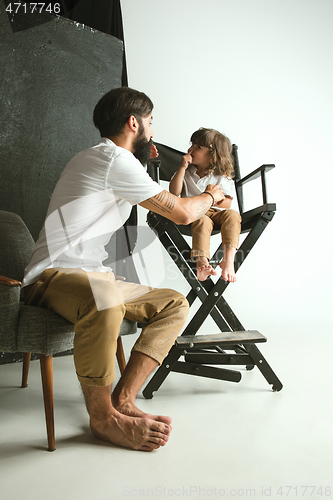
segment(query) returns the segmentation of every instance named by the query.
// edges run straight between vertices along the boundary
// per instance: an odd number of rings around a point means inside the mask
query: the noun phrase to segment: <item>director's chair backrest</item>
[[[265,211],[271,218],[276,210],[276,204],[272,203],[268,203],[267,197],[266,178],[266,173],[276,166],[272,164],[264,164],[242,178],[241,175],[238,157],[238,149],[237,145],[233,144],[232,149],[232,153],[234,161],[234,183],[239,211],[242,217],[242,228],[241,232],[247,232],[252,228],[254,223]],[[148,165],[148,173],[157,183],[161,180],[169,181],[180,165],[181,159],[184,153],[165,145],[159,143],[155,143],[159,153],[158,158],[151,160]],[[260,178],[262,191],[262,204],[251,210],[244,212],[244,208],[243,185],[257,178]]]
[[[154,180],[160,180],[169,181],[178,168],[180,164],[182,156],[186,153],[177,150],[168,146],[158,143],[153,143],[156,145],[158,152],[158,158],[150,160],[149,164],[148,169],[153,165],[159,166],[159,178]],[[153,167],[149,173],[154,174]]]

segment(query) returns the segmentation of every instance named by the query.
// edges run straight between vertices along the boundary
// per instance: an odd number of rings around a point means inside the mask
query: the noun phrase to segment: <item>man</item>
[[[81,385],[90,419],[90,426],[94,436],[118,445],[138,450],[152,451],[167,443],[171,430],[171,417],[146,414],[135,406],[136,395],[146,378],[163,360],[184,325],[188,312],[187,300],[180,294],[172,290],[153,289],[145,286],[117,280],[110,268],[104,267],[103,262],[107,256],[104,248],[111,236],[127,219],[133,205],[138,204],[147,209],[162,215],[179,224],[188,224],[202,216],[214,203],[223,200],[224,196],[219,186],[209,185],[204,193],[197,197],[181,199],[164,190],[148,176],[143,165],[151,155],[153,135],[151,125],[153,104],[145,94],[126,87],[111,90],[101,98],[94,110],[94,122],[103,139],[95,146],[76,155],[63,171],[52,195],[46,219],[25,274],[24,280],[26,303],[50,309],[75,324],[74,358],[77,375]],[[111,396],[111,384],[114,379],[114,360],[120,325],[124,317],[134,321],[145,322],[145,326],[133,348],[126,369]]]

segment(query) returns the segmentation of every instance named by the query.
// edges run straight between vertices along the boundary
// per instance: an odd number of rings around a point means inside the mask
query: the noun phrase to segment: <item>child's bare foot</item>
[[[234,266],[234,261],[236,252],[236,248],[231,246],[225,246],[223,249],[223,258],[219,265],[222,271],[222,276],[223,280],[230,282],[236,282],[237,278],[236,277]]]
[[[205,281],[208,277],[209,276],[213,275],[217,275],[217,271],[209,264],[209,261],[207,257],[203,256],[198,256],[196,259],[196,263],[197,277],[199,281]]]
[[[207,264],[208,265],[203,265],[199,267],[197,267],[197,277],[199,281],[205,281],[208,277],[209,276],[213,275],[217,275],[217,272],[211,265]]]
[[[219,265],[222,271],[222,276],[223,280],[230,282],[236,282],[237,279],[236,276],[234,268],[234,264],[233,262],[229,263],[223,259],[220,263]]]
[[[109,418],[101,420],[91,419],[90,426],[92,433],[99,439],[111,442],[116,445],[136,450],[148,451],[152,451],[167,444],[171,430],[170,426],[163,423],[148,418],[130,417],[122,414],[114,410]]]

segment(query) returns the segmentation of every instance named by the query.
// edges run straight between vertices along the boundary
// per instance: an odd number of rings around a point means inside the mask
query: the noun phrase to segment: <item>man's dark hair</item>
[[[110,137],[118,135],[123,129],[130,116],[134,116],[140,122],[143,117],[147,117],[152,111],[153,107],[153,103],[146,94],[127,87],[120,87],[110,91],[101,98],[94,109],[93,118],[94,124],[99,130],[102,137]]]

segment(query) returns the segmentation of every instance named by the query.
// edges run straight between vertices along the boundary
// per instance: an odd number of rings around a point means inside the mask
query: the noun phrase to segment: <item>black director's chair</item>
[[[187,296],[190,306],[198,298],[202,303],[198,310],[179,337],[165,359],[143,391],[144,397],[150,400],[171,371],[176,372],[229,381],[237,382],[241,381],[241,372],[224,366],[243,365],[249,370],[257,366],[274,391],[281,391],[282,384],[256,345],[267,340],[260,332],[251,330],[246,330],[225,300],[223,294],[229,284],[220,277],[215,284],[210,278],[201,283],[196,276],[195,263],[191,262],[190,253],[191,249],[182,235],[191,235],[190,226],[178,226],[171,221],[150,211],[147,217],[148,224],[158,236],[163,245],[192,288]],[[237,252],[235,259],[235,270],[237,271],[275,214],[276,205],[267,201],[266,182],[265,174],[275,165],[263,165],[245,177],[241,178],[236,145],[233,145],[233,152],[235,172],[235,187],[239,209],[242,219],[241,233],[246,233],[246,237]],[[159,157],[148,164],[148,172],[155,181],[169,180],[178,167],[183,153],[158,143]],[[261,176],[262,196],[263,200],[262,205],[244,213],[243,184]],[[219,333],[210,335],[196,335],[199,329],[210,314],[219,328]],[[222,243],[211,258],[211,266],[216,267],[223,257]],[[219,229],[212,234],[220,233]]]

